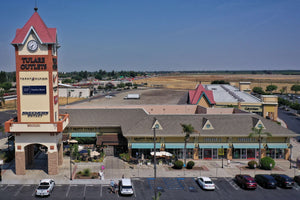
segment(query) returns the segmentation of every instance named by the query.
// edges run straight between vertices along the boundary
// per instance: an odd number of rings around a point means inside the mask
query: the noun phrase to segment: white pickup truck
[[[50,179],[45,179],[41,180],[37,189],[36,190],[35,195],[38,196],[49,196],[52,191],[54,188],[55,183],[54,180]]]

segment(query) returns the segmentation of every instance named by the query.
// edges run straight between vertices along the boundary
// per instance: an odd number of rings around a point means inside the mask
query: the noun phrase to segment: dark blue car
[[[273,176],[264,174],[257,174],[256,176],[255,174],[255,179],[257,183],[261,186],[265,188],[269,188],[274,189],[276,188],[277,182]]]
[[[271,176],[273,176],[277,182],[277,185],[280,187],[288,188],[292,188],[294,184],[294,180],[290,177],[286,175],[282,174],[271,174]]]

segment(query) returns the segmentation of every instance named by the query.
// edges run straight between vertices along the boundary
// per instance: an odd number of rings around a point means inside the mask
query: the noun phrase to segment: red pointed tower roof
[[[203,86],[202,84],[199,84],[195,90],[189,90],[189,94],[190,104],[194,104],[193,105],[197,104],[200,99],[203,95],[206,97],[210,104],[216,104],[215,100],[214,102],[213,92],[210,90],[206,90]]]
[[[56,43],[56,28],[48,28],[44,22],[39,15],[38,12],[34,12],[34,13],[24,26],[20,29],[17,29],[15,38],[14,39],[11,44],[24,44],[24,43],[32,30],[36,35],[42,44],[43,43]]]

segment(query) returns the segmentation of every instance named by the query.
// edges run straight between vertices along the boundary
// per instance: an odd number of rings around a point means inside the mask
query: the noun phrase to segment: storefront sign
[[[23,95],[30,95],[34,94],[32,95],[41,94],[46,94],[46,86],[23,86],[22,89]]]
[[[43,57],[39,57],[35,58],[31,57],[22,57],[22,62],[21,67],[20,65],[21,70],[46,70],[47,68],[47,64],[45,64],[45,58]]]
[[[43,117],[44,115],[48,115],[48,112],[22,112],[22,115],[27,115],[27,117]]]
[[[20,77],[20,80],[25,81],[31,80],[32,81],[42,81],[40,80],[44,81],[42,80],[48,80],[48,78],[46,77]]]

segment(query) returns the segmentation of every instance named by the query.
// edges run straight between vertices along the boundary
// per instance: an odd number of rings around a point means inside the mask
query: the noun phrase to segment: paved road
[[[300,134],[300,128],[299,129],[300,125],[300,116],[297,116],[293,113],[292,112],[279,109],[278,110],[278,115],[280,119],[284,120],[287,125],[288,129],[289,129],[295,132],[296,133]],[[299,136],[298,138],[300,138],[300,135]]]
[[[291,189],[285,189],[281,188],[273,189],[265,189],[260,186],[255,190],[246,190],[242,189],[230,178],[212,178],[216,185],[216,191],[205,191],[201,189],[194,179],[190,177],[184,178],[157,178],[157,187],[160,192],[161,190],[161,200],[178,199],[182,200],[199,199],[204,199],[227,200],[227,199],[234,200],[238,200],[242,199],[249,200],[258,199],[271,200],[294,199],[298,199],[300,194],[300,188],[297,184]],[[48,199],[84,199],[88,200],[97,199],[135,199],[150,200],[154,194],[153,188],[154,182],[151,178],[137,178],[132,181],[134,189],[134,195],[128,197],[124,197],[117,194],[110,193],[109,185],[92,184],[78,185],[56,185],[51,195]],[[24,200],[37,198],[34,194],[37,185],[0,185],[0,190],[1,194],[0,199],[20,199]]]

